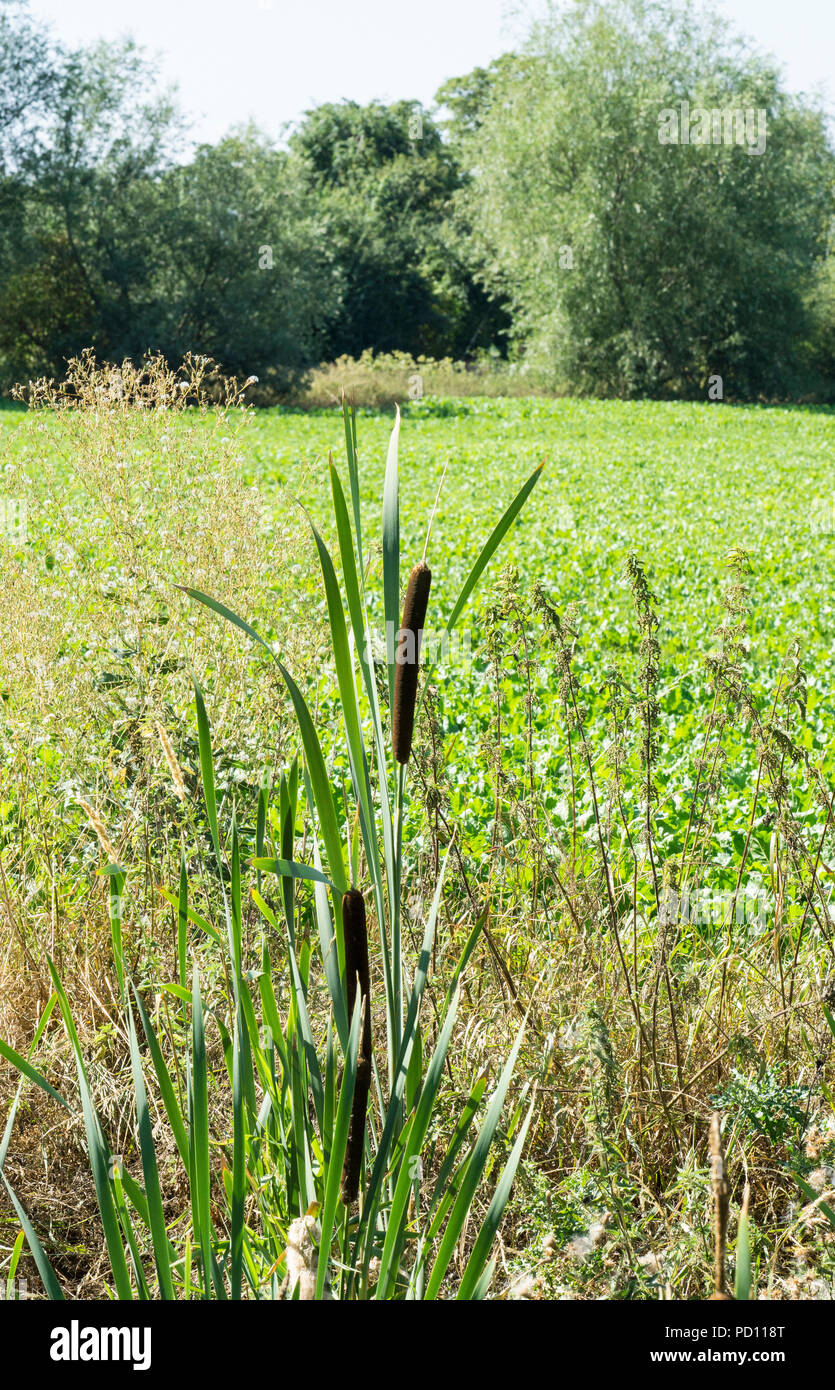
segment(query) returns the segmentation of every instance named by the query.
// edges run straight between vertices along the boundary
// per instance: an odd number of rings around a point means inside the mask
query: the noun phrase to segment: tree
[[[807,330],[806,300],[832,217],[833,160],[822,111],[783,92],[778,74],[727,33],[717,17],[695,18],[666,0],[576,0],[565,13],[551,9],[525,45],[522,66],[507,66],[466,148],[467,166],[475,172],[465,196],[489,282],[506,287],[514,300],[516,341],[578,388],[619,394],[704,393],[709,376],[722,376],[725,391],[747,396],[788,393],[796,386],[799,344]],[[726,116],[738,110],[753,117],[747,126]],[[719,143],[714,142],[713,112],[719,112]]]
[[[0,175],[8,176],[15,167],[21,147],[32,140],[38,121],[44,114],[59,82],[58,66],[61,52],[45,32],[36,27],[21,0],[3,0],[0,12]]]
[[[462,355],[493,340],[497,315],[487,294],[475,281],[450,218],[453,196],[462,183],[457,163],[432,116],[418,103],[404,101],[388,106],[376,102],[364,107],[352,102],[325,104],[307,113],[289,145],[318,201],[326,236],[341,269],[343,304],[326,337],[329,355],[360,354],[367,346],[379,351],[401,350],[430,355]]]
[[[186,165],[174,163],[183,128],[170,96],[154,94],[154,70],[133,43],[97,46],[54,58],[55,78],[38,119],[38,139],[21,140],[15,170],[5,179],[0,218],[0,366],[4,385],[44,373],[61,377],[66,359],[91,346],[100,358],[117,361],[157,350],[176,362],[188,351],[214,356],[226,371],[260,375],[279,368],[276,384],[321,355],[323,327],[339,308],[338,280],[308,193],[287,154],[276,151],[253,130],[243,131],[213,147],[200,148]]]
[[[19,143],[15,171],[6,178],[0,216],[0,350],[6,378],[46,371],[60,376],[65,359],[92,345],[101,356],[115,358],[133,353],[150,289],[155,247],[154,231],[143,211],[153,205],[156,180],[168,162],[179,127],[170,98],[147,96],[154,74],[135,45],[127,42],[54,55],[54,78],[42,110]]]
[[[287,152],[277,150],[252,127],[229,136],[214,147],[202,146],[190,163],[168,172],[160,182],[157,199],[158,262],[154,276],[156,312],[154,346],[175,360],[194,348],[218,360],[225,370],[241,375],[270,375],[274,385],[282,388],[293,374],[320,357],[328,324],[340,309],[341,275],[319,217],[316,201]]]

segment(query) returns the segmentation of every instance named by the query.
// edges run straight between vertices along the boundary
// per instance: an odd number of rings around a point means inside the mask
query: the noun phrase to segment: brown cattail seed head
[[[370,977],[366,913],[363,895],[358,889],[351,889],[343,895],[342,904],[346,970],[346,996],[349,1025],[352,1019],[357,1000],[357,986],[365,1006],[365,1013],[359,1051],[351,1117],[342,1176],[342,1197],[347,1206],[357,1200],[362,1163],[368,1095],[370,1090],[372,1053],[370,1005]]]
[[[413,568],[410,575],[404,604],[401,628],[401,638],[396,655],[393,719],[393,747],[395,759],[402,764],[407,763],[411,752],[418,681],[420,636],[424,627],[431,583],[431,570],[422,562]]]

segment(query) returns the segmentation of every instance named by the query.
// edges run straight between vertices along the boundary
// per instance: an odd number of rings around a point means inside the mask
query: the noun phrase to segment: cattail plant
[[[330,475],[344,595],[328,547],[313,527],[325,590],[344,743],[351,768],[343,835],[325,753],[305,697],[274,650],[248,623],[218,601],[193,589],[191,596],[239,628],[276,662],[295,714],[304,761],[279,780],[274,806],[268,778],[261,777],[253,858],[246,862],[235,812],[218,803],[210,722],[202,691],[195,687],[201,781],[218,924],[192,908],[187,861],[182,857],[179,893],[159,890],[177,912],[179,981],[162,985],[191,1017],[184,1044],[167,1062],[144,982],[135,986],[126,971],[120,933],[124,872],[110,864],[114,948],[134,1083],[139,1176],[114,1159],[95,1110],[80,1040],[61,980],[52,968],[53,993],[32,1048],[57,1003],[75,1056],[89,1155],[116,1294],[122,1300],[151,1297],[221,1299],[297,1297],[355,1299],[438,1298],[456,1267],[458,1299],[484,1298],[496,1263],[490,1254],[535,1110],[518,1102],[503,1134],[512,1144],[479,1225],[473,1206],[492,1153],[524,1032],[521,1027],[488,1100],[484,1076],[469,1091],[434,1179],[423,1174],[422,1153],[436,1142],[441,1090],[465,972],[485,923],[480,915],[449,971],[447,995],[434,1003],[434,1047],[425,1054],[419,1016],[433,953],[449,851],[441,866],[417,955],[406,965],[402,936],[403,885],[409,865],[403,836],[406,763],[413,733],[419,635],[425,616],[431,578],[425,562],[414,568],[407,593],[403,626],[414,638],[414,661],[388,674],[395,730],[385,730],[372,657],[354,411],[344,411],[351,509],[332,459]],[[145,1070],[151,1068],[192,1202],[185,1233],[166,1221]],[[389,445],[382,507],[383,593],[386,623],[396,623],[400,600],[398,415]],[[472,566],[444,628],[451,633],[487,565],[539,479],[541,466],[528,479],[499,520]],[[227,1083],[209,1070],[206,1032],[219,1030],[229,1083],[223,1169],[212,1163],[209,1094]],[[187,983],[188,927],[201,934],[213,973],[226,981],[226,1010],[204,1008],[197,960]],[[373,949],[384,980],[386,1015],[385,1079],[372,1052],[369,957]],[[49,1297],[63,1297],[57,1277],[19,1201],[8,1189]],[[326,1042],[316,1039],[308,1010],[313,968],[323,971],[329,1006]],[[309,940],[296,932],[299,885],[305,885],[320,944],[317,967]],[[0,1055],[57,1101],[66,1103],[30,1062],[0,1041]],[[282,939],[289,985],[282,1017],[270,951]],[[243,920],[248,897],[266,924],[257,955]],[[358,885],[366,873],[380,940],[368,947],[366,901]],[[275,908],[262,892],[263,877],[277,875],[283,887]],[[298,818],[306,817],[303,843],[312,863],[294,859]],[[0,1147],[0,1169],[21,1095],[19,1088]]]
[[[431,571],[422,560],[411,572],[404,603],[401,630],[401,651],[397,653],[392,721],[392,734],[394,757],[400,765],[408,764],[412,746],[418,681],[420,646],[426,615],[431,584]]]
[[[370,978],[366,910],[362,891],[352,888],[343,896],[342,905],[346,969],[346,998],[348,1018],[353,1018],[359,988],[360,1004],[363,1009],[363,1025],[354,1086],[353,1101],[342,1178],[342,1200],[349,1207],[357,1200],[362,1164],[367,1106],[372,1074],[372,1044],[370,1006]]]

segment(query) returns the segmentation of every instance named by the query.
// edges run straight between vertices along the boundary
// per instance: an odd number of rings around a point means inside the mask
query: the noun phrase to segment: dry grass
[[[496,357],[468,363],[451,359],[435,359],[398,352],[377,354],[367,348],[357,359],[345,355],[310,370],[299,387],[290,394],[277,395],[267,380],[251,387],[247,397],[256,405],[272,405],[278,401],[301,409],[312,409],[338,405],[344,392],[359,407],[382,409],[428,397],[498,397],[560,394],[547,374],[524,363],[513,364]]]

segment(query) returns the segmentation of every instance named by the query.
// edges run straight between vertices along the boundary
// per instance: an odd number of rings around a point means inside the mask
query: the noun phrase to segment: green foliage
[[[717,1109],[729,1111],[732,1118],[746,1127],[750,1134],[764,1136],[773,1144],[783,1143],[800,1137],[808,1124],[810,1097],[809,1086],[785,1083],[775,1070],[768,1068],[759,1076],[746,1076],[734,1068],[729,1079],[713,1097]]]
[[[185,132],[171,97],[157,90],[154,66],[130,41],[69,51],[41,32],[22,3],[13,0],[0,19],[0,387],[44,373],[60,377],[67,359],[90,347],[112,362],[158,349],[173,363],[189,351],[212,355],[227,372],[259,377],[262,395],[282,399],[317,362],[373,352],[472,360],[482,353],[531,363],[552,388],[608,394],[704,396],[711,377],[721,377],[725,397],[826,396],[833,390],[831,284],[825,256],[833,208],[833,157],[822,107],[786,93],[778,74],[709,15],[694,22],[671,0],[576,0],[564,14],[550,8],[519,49],[440,87],[434,113],[413,101],[327,102],[307,112],[282,144],[251,128],[234,131],[212,147],[184,148]],[[735,144],[671,145],[659,141],[659,116],[684,102],[719,114],[736,109],[766,116],[765,147],[753,154]]]
[[[341,270],[341,302],[337,313],[331,317],[321,356],[359,355],[369,346],[380,352],[401,351],[439,355],[473,353],[476,348],[490,344],[506,321],[469,274],[462,234],[448,219],[449,202],[463,181],[457,163],[431,115],[420,104],[402,101],[388,106],[375,102],[365,107],[349,102],[323,104],[306,114],[289,143],[315,193],[327,243]]]
[[[479,171],[463,196],[493,282],[511,291],[515,336],[536,357],[552,362],[555,378],[596,393],[706,395],[709,376],[721,376],[726,398],[789,393],[796,387],[808,321],[805,304],[826,245],[832,211],[833,157],[822,107],[787,95],[777,73],[728,35],[726,23],[709,12],[698,20],[668,0],[576,0],[566,11],[551,7],[523,49],[524,64],[497,73],[495,92],[471,142],[468,163]],[[765,146],[754,153],[734,143],[663,143],[659,136],[661,113],[679,112],[682,100],[695,110],[759,110],[765,119]]]

